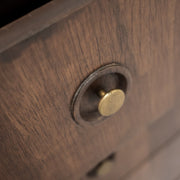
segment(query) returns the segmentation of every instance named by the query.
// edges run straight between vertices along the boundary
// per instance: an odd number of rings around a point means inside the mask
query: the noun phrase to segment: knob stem
[[[106,92],[104,90],[100,90],[99,93],[98,93],[101,98],[105,96]]]

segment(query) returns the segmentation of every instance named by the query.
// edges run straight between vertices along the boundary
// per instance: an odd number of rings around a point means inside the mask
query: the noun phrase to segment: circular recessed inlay
[[[89,124],[93,124],[101,121],[120,111],[120,110],[124,103],[127,98],[127,93],[129,89],[131,82],[131,77],[129,71],[124,67],[115,63],[111,63],[113,64],[106,65],[98,69],[88,76],[81,84],[77,90],[72,100],[71,109],[73,119],[79,124],[84,125]]]

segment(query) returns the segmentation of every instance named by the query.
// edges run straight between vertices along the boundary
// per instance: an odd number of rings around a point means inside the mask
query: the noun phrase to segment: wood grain
[[[180,16],[178,9],[180,1],[174,0],[96,0],[80,10],[72,14],[73,10],[68,6],[63,10],[59,4],[60,11],[56,11],[57,15],[53,20],[53,24],[46,16],[42,16],[46,20],[44,28],[32,25],[32,29],[36,27],[32,34],[27,30],[28,36],[24,36],[20,30],[18,37],[11,34],[14,28],[0,29],[0,48],[3,52],[0,56],[0,157],[0,179],[15,180],[31,180],[70,179],[78,180],[85,177],[87,172],[113,152],[124,152],[124,163],[127,163],[121,173],[116,174],[118,177],[128,172],[144,159],[150,153],[158,148],[159,143],[165,143],[174,133],[173,129],[179,129],[179,124],[170,131],[166,129],[170,124],[165,122],[164,135],[160,127],[158,138],[164,137],[164,140],[149,141],[147,128],[151,125],[156,124],[161,117],[175,108],[179,100],[179,66],[179,21]],[[92,127],[84,128],[77,125],[71,117],[70,106],[73,95],[83,80],[96,69],[112,62],[119,63],[128,68],[132,76],[132,87],[122,110],[102,123]],[[129,154],[124,143],[121,150],[121,143],[128,141],[128,136],[133,146],[139,146],[134,142],[144,143],[139,151],[134,154],[133,159],[139,153],[132,167],[126,159]],[[131,136],[132,131],[139,130],[142,126],[142,134]],[[18,21],[10,25],[20,29],[22,24]],[[42,20],[36,11],[33,18]],[[48,5],[41,10],[46,12]],[[7,39],[8,34],[14,38]],[[40,29],[44,30],[35,35]],[[54,17],[51,13],[47,16]],[[24,42],[24,37],[29,37]],[[127,143],[127,147],[131,147],[131,145]],[[7,43],[9,39],[14,40]],[[142,136],[142,141],[138,138]],[[141,151],[143,154],[141,159]]]
[[[175,108],[174,108],[168,112],[155,123],[146,127],[142,124],[130,131],[124,138],[120,140],[119,145],[116,151],[116,157],[115,166],[111,172],[107,176],[102,178],[104,180],[109,180],[111,177],[114,180],[125,179],[131,175],[136,173],[141,168],[143,168],[143,165],[148,162],[151,158],[161,151],[173,141],[180,133],[179,129],[180,125],[179,119],[180,113],[179,111],[180,105],[177,104]],[[175,171],[175,175],[179,173],[179,169],[177,168],[173,170]],[[169,161],[171,161],[171,157],[169,157]],[[154,176],[153,175],[148,177],[151,178]],[[143,178],[138,180],[144,180]],[[161,173],[160,171],[160,175],[162,175]],[[161,180],[160,178],[157,180]],[[149,176],[149,171],[148,174]]]

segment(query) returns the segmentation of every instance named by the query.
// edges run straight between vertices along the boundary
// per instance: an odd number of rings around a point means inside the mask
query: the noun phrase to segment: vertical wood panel
[[[56,24],[0,54],[0,120],[0,160],[0,179],[51,179],[78,179],[83,176],[100,161],[118,150],[119,143],[136,128],[154,123],[167,112],[175,106],[179,93],[176,89],[179,83],[176,75],[180,70],[175,66],[179,59],[174,57],[174,39],[177,39],[178,30],[173,28],[179,23],[175,19],[175,12],[178,11],[175,0],[97,0]],[[85,77],[101,66],[113,62],[117,62],[128,68],[132,75],[133,85],[122,110],[99,125],[85,128],[80,127],[73,121],[70,111],[70,103],[76,90]],[[176,57],[179,57],[178,50],[176,48]]]

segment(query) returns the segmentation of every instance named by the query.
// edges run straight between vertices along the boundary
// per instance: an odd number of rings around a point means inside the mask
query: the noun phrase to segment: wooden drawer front
[[[146,137],[147,129],[150,125],[155,125],[162,116],[173,110],[177,103],[179,92],[177,91],[179,75],[178,62],[179,58],[175,58],[174,47],[175,41],[178,47],[180,41],[174,39],[174,33],[179,34],[177,30],[175,31],[180,15],[175,13],[180,5],[179,1],[173,0],[135,0],[111,0],[95,0],[87,6],[51,26],[35,35],[0,54],[0,126],[0,179],[70,179],[77,179],[84,178],[87,172],[103,159],[113,152],[123,153],[125,145],[120,144],[127,142],[128,136],[133,143],[132,131],[135,137]],[[105,121],[94,126],[84,127],[79,126],[73,121],[70,110],[70,105],[75,92],[83,80],[96,69],[112,62],[121,64],[129,69],[132,77],[132,87],[124,105],[120,112]],[[131,168],[128,164],[117,177],[125,175],[132,168],[143,159],[139,158]],[[143,145],[144,159],[159,146],[147,147],[145,150]],[[173,128],[168,132],[167,138],[157,143],[163,143],[174,134]],[[119,160],[118,168],[123,160],[118,154]],[[143,142],[149,143],[145,138]],[[160,132],[157,137],[162,137]],[[176,131],[180,127],[178,123]]]

